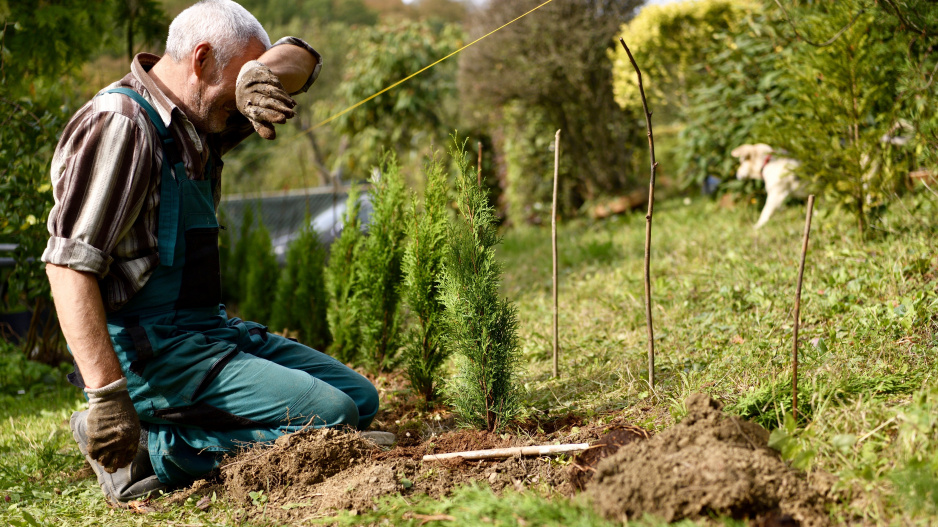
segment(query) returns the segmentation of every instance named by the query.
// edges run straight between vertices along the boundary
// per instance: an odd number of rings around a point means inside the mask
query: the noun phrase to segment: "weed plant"
[[[286,257],[286,264],[278,284],[271,325],[280,330],[287,329],[296,331],[301,342],[318,350],[325,350],[331,341],[326,315],[327,305],[324,273],[326,256],[326,250],[312,226],[308,216],[298,236],[290,245]]]
[[[440,298],[439,283],[442,271],[442,262],[446,248],[446,237],[448,226],[447,203],[447,179],[443,164],[434,156],[425,165],[427,180],[422,212],[418,210],[416,194],[413,196],[409,212],[406,218],[408,240],[403,259],[403,282],[401,288],[401,296],[412,320],[404,335],[403,357],[406,363],[406,373],[413,390],[428,403],[434,400],[439,382],[439,371],[447,355],[442,339],[442,318],[444,306]]]
[[[325,281],[328,298],[327,320],[333,341],[329,351],[332,356],[345,363],[356,361],[360,351],[361,337],[357,320],[357,314],[351,303],[355,291],[356,281],[355,267],[358,261],[358,255],[364,238],[361,232],[359,219],[360,207],[359,197],[360,188],[353,184],[349,191],[342,232],[330,247],[330,256],[325,272]]]
[[[402,278],[401,266],[404,249],[404,186],[398,163],[393,153],[385,156],[381,172],[375,172],[370,192],[373,212],[367,235],[355,260],[355,280],[357,287],[352,298],[353,309],[361,332],[361,358],[363,366],[374,372],[388,371],[400,344],[400,295],[399,288]]]
[[[457,357],[456,375],[447,386],[448,395],[461,424],[491,431],[502,428],[514,419],[520,410],[517,377],[520,360],[516,309],[509,300],[499,297],[501,266],[495,257],[495,246],[500,241],[496,225],[497,220],[484,190],[477,185],[476,177],[463,147],[457,145],[450,151],[458,169],[456,185],[460,221],[454,222],[449,235],[449,246],[444,258],[444,270],[440,286],[446,332],[446,345]]]

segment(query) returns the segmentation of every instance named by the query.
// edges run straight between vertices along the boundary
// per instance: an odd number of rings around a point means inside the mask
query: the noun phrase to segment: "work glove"
[[[87,419],[88,455],[102,465],[107,472],[111,473],[130,464],[136,454],[140,438],[141,429],[138,417],[128,393],[126,377],[98,389],[85,389],[89,402],[89,411]]]
[[[269,140],[275,138],[276,134],[273,124],[282,124],[295,115],[294,108],[296,103],[285,91],[279,79],[267,66],[256,60],[252,60],[244,64],[239,73],[236,83],[236,102],[237,108],[251,123],[260,136]]]

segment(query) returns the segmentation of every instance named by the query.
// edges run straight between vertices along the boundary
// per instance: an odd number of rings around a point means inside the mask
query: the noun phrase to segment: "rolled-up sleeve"
[[[41,261],[95,274],[99,278],[106,276],[113,260],[112,253],[123,235],[127,234],[143,207],[151,177],[153,155],[148,133],[136,120],[116,111],[102,111],[95,108],[123,104],[109,96],[102,96],[91,102],[82,116],[69,123],[60,140],[52,160],[51,175],[54,203],[47,225],[50,237]]]
[[[302,93],[306,93],[315,80],[316,78],[316,70],[322,66],[322,58],[320,54],[306,42],[298,37],[286,36],[277,40],[271,47],[288,44],[303,48],[312,55],[316,59],[318,63],[314,70],[307,79],[303,86],[297,91],[290,94],[292,96]]]

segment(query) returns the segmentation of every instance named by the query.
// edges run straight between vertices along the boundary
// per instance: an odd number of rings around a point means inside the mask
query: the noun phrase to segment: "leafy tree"
[[[259,222],[258,227],[249,233],[246,243],[246,267],[243,285],[243,300],[238,309],[243,318],[265,323],[269,323],[272,313],[271,294],[276,291],[280,270],[273,249],[269,233],[263,223]]]
[[[401,295],[413,321],[404,336],[403,356],[406,363],[406,372],[413,390],[428,403],[435,398],[439,382],[439,370],[448,353],[443,344],[442,315],[444,307],[440,298],[439,283],[442,271],[442,260],[445,254],[448,223],[447,209],[446,174],[442,162],[434,156],[426,161],[425,172],[427,178],[423,211],[418,211],[416,195],[413,198],[409,213],[406,217],[408,240],[403,259],[403,282],[401,286]]]
[[[639,121],[638,112],[625,112],[616,105],[611,87],[611,64],[607,55],[622,22],[630,18],[639,4],[639,0],[557,0],[467,49],[460,57],[460,87],[465,115],[471,122],[482,122],[493,128],[498,151],[505,151],[507,141],[536,135],[527,125],[528,121],[541,120],[548,125],[537,132],[551,138],[559,127],[564,130],[562,175],[563,209],[571,214],[585,201],[630,187],[638,181],[630,169],[634,149],[644,138],[641,127],[631,124]],[[491,3],[473,15],[469,23],[471,37],[481,36],[540,4],[538,0],[512,0]],[[523,149],[523,155],[511,156],[522,164],[501,169],[535,180],[548,177],[541,160],[554,157],[535,142],[518,142],[513,147]],[[514,194],[525,199],[516,209],[551,201],[549,192],[530,195]],[[506,118],[508,111],[520,112],[521,118]]]
[[[100,49],[111,19],[109,10],[90,8],[85,0],[61,0],[56,2],[0,2],[0,113],[3,117],[0,134],[0,241],[17,245],[14,269],[4,279],[3,308],[11,310],[30,308],[36,314],[24,347],[32,358],[52,363],[67,357],[61,348],[48,285],[40,258],[48,238],[46,222],[53,203],[48,168],[59,131],[80,102],[74,98],[80,66]],[[39,314],[48,309],[52,316],[43,321],[41,332]],[[105,2],[94,2],[92,6],[106,7]]]
[[[442,137],[455,113],[455,62],[445,61],[336,119],[336,130],[351,137],[351,145],[345,154],[352,171],[368,166],[374,152],[383,150],[401,152],[411,151],[415,144],[429,144]],[[363,28],[359,45],[349,52],[344,80],[339,89],[341,108],[357,103],[383,90],[456,50],[462,36],[457,27],[448,25],[436,33],[428,22],[402,21],[394,25],[381,25],[371,28]]]
[[[308,217],[297,238],[289,246],[286,258],[286,265],[279,280],[273,310],[271,326],[280,329],[289,329],[298,331],[300,341],[318,350],[325,350],[331,341],[326,316],[326,295],[324,275],[326,251]]]
[[[444,316],[446,346],[457,356],[457,374],[447,386],[448,395],[459,419],[465,425],[494,430],[501,428],[517,416],[519,409],[516,375],[520,353],[517,335],[518,320],[515,308],[509,301],[498,297],[501,270],[493,249],[499,240],[493,206],[489,204],[484,191],[478,187],[475,170],[470,166],[468,156],[463,147],[457,146],[451,152],[457,164],[457,199],[461,220],[455,223],[449,232],[449,246],[444,258],[442,279],[440,283],[441,298],[445,307]]]
[[[330,247],[330,255],[325,274],[325,281],[328,298],[327,321],[334,341],[329,349],[331,355],[345,363],[356,361],[361,351],[361,334],[358,323],[358,314],[353,307],[352,301],[357,287],[356,276],[356,266],[364,237],[360,229],[359,215],[360,209],[359,188],[354,184],[349,192],[342,232]]]
[[[361,333],[362,362],[374,372],[387,371],[400,345],[400,293],[399,288],[402,278],[401,262],[404,250],[404,186],[396,156],[386,155],[380,172],[376,170],[372,182],[372,187],[369,193],[373,208],[367,236],[363,242],[355,263],[356,287],[352,301]]]

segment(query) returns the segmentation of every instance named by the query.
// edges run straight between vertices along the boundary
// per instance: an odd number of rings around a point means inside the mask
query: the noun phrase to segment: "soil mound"
[[[601,461],[586,491],[599,511],[610,518],[624,521],[649,513],[671,522],[686,518],[704,517],[713,514],[760,520],[775,515],[788,516],[804,526],[829,526],[824,498],[810,486],[804,474],[790,469],[774,450],[767,447],[769,433],[759,425],[722,412],[720,403],[703,394],[693,394],[685,401],[688,413],[680,423],[647,440],[632,442],[619,449],[617,453]]]
[[[354,433],[348,433],[332,429],[311,429],[306,431],[280,437],[272,446],[260,446],[246,453],[242,453],[233,461],[222,467],[222,476],[229,494],[235,499],[249,501],[249,492],[276,488],[313,486],[345,470],[370,460],[377,446]]]

